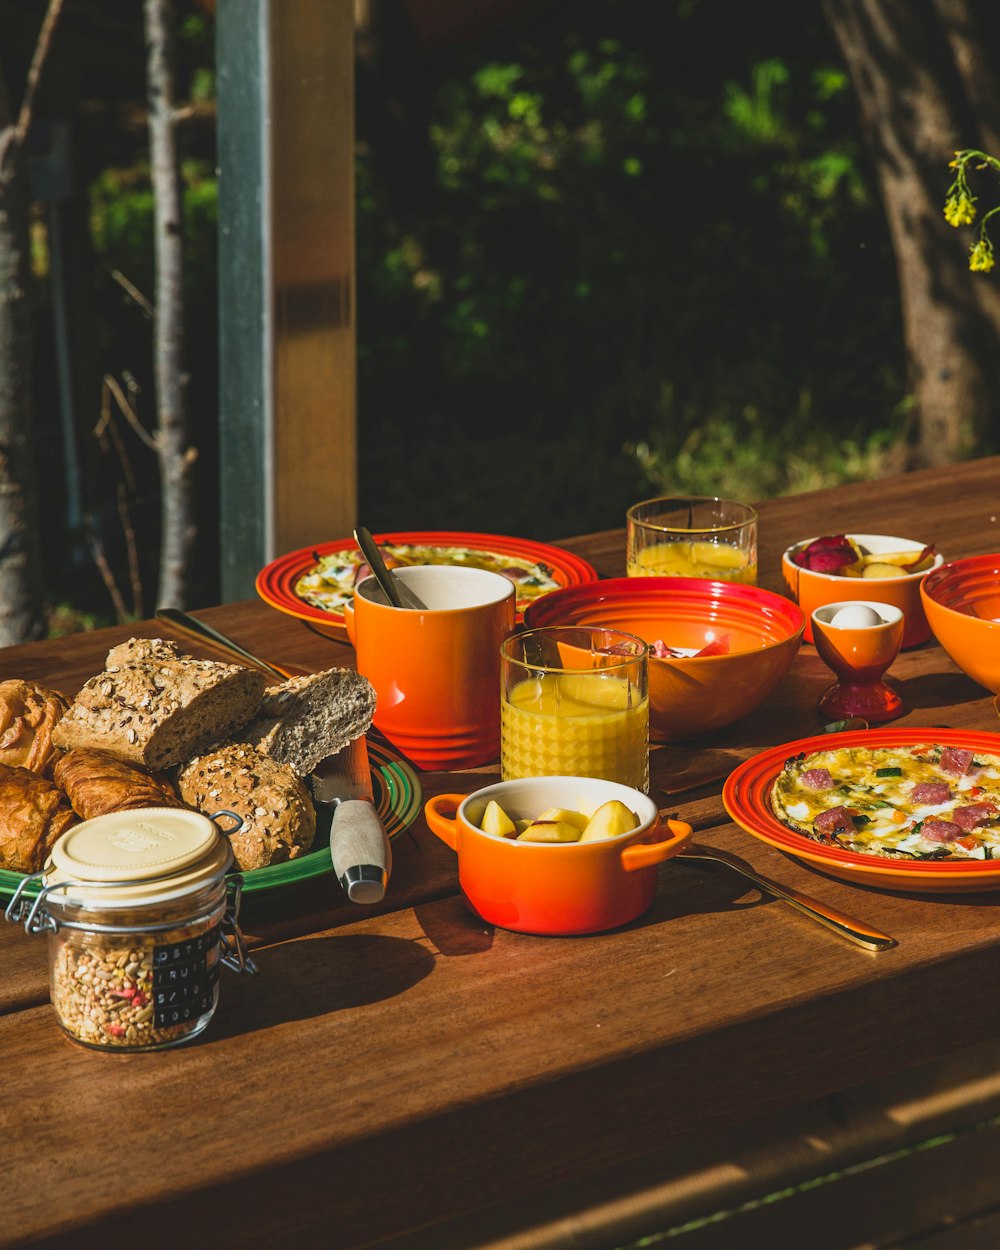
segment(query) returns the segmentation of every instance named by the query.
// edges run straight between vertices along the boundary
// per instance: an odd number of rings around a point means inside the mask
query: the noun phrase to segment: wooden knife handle
[[[355,902],[369,904],[380,901],[384,897],[391,871],[392,856],[389,841],[381,822],[372,804],[364,800],[344,800],[337,803],[332,816],[330,831],[330,844],[334,873],[350,899]]]

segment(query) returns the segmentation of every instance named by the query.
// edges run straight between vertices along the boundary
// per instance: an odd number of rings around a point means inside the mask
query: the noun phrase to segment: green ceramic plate
[[[408,828],[422,809],[422,788],[415,772],[388,744],[369,738],[368,749],[373,785],[373,801],[390,841]],[[245,894],[298,884],[312,878],[332,873],[332,863],[329,848],[329,818],[320,812],[316,837],[311,852],[294,860],[243,873]],[[23,879],[23,874],[0,869],[0,896],[12,896]],[[37,884],[25,889],[25,896],[32,897],[37,893]]]

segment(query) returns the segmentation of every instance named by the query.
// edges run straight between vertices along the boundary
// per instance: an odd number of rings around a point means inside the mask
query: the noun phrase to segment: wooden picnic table
[[[453,853],[418,819],[394,841],[394,870],[385,901],[368,909],[348,902],[331,875],[245,898],[241,922],[261,971],[255,979],[223,972],[219,1008],[205,1036],[187,1046],[151,1054],[104,1054],[75,1045],[58,1030],[48,999],[45,939],[0,923],[1,1246],[110,1245],[409,1247],[615,1247],[670,1229],[683,1246],[879,1244],[972,1217],[995,1205],[1000,1103],[1000,894],[918,896],[856,885],[817,871],[748,834],[725,814],[719,781],[691,789],[669,804],[696,827],[696,840],[892,933],[899,946],[878,954],[859,949],[726,872],[676,861],[661,865],[652,911],[620,931],[566,940],[526,936],[485,926],[462,905]],[[792,540],[833,531],[880,532],[934,541],[947,559],[1000,550],[1000,458],[761,503],[760,584],[781,591],[779,554]],[[759,710],[705,742],[653,749],[652,787],[673,789],[820,728],[815,699],[831,677],[812,647],[804,644],[789,675]],[[1000,730],[991,695],[962,674],[934,642],[900,654],[890,673],[911,709],[898,725]],[[253,600],[198,613],[262,657],[315,669],[352,664],[352,650]],[[164,624],[148,622],[0,650],[0,676],[33,678],[72,693],[102,665],[108,647],[131,634],[170,636]],[[562,540],[610,576],[624,574],[624,531]],[[495,765],[464,774],[421,774],[424,795],[473,789],[498,777]]]

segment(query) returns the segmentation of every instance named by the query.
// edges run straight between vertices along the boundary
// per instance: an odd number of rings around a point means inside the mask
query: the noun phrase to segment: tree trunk
[[[161,549],[157,606],[186,607],[192,555],[197,535],[194,499],[195,449],[188,444],[187,375],[185,367],[183,281],[183,216],[181,182],[176,139],[176,117],[174,31],[174,0],[145,0],[145,27],[148,53],[147,82],[152,182],[155,204],[155,260],[156,266],[154,367],[157,403],[157,446],[161,484]]]
[[[37,471],[32,434],[32,387],[33,367],[29,251],[30,244],[26,163],[4,84],[0,81],[0,646],[14,645],[41,636],[44,631]]]
[[[865,135],[879,181],[898,269],[904,335],[914,407],[905,468],[939,465],[994,449],[1000,426],[1000,286],[968,272],[969,236],[958,235],[945,221],[941,210],[951,177],[947,166],[956,148],[987,146],[996,117],[993,87],[975,40],[975,21],[968,0],[824,0],[825,12],[841,48],[854,85]]]

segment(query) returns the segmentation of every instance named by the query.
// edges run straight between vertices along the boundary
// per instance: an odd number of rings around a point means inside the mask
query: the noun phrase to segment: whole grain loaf
[[[83,747],[107,750],[125,760],[159,771],[183,763],[212,744],[234,736],[258,711],[265,682],[263,674],[242,666],[186,657],[164,640],[131,640],[144,646],[112,650],[110,657],[126,661],[107,665],[104,671],[88,680],[52,731],[53,743],[66,750]]]
[[[179,772],[177,783],[182,801],[209,816],[223,810],[232,811],[242,819],[243,825],[237,832],[227,835],[238,865],[243,870],[256,869],[297,858],[311,849],[316,827],[316,812],[306,786],[289,765],[280,763],[248,743],[232,743],[196,757]]]
[[[181,649],[177,641],[155,638],[133,637],[117,645],[108,652],[104,665],[107,669],[156,661],[186,659],[192,658],[189,653]]]
[[[368,679],[351,669],[334,668],[314,674],[294,677],[265,691],[257,717],[244,728],[239,737],[255,744],[266,754],[283,763],[290,764],[303,778],[313,771],[319,762],[367,732],[375,713],[376,693]]]

